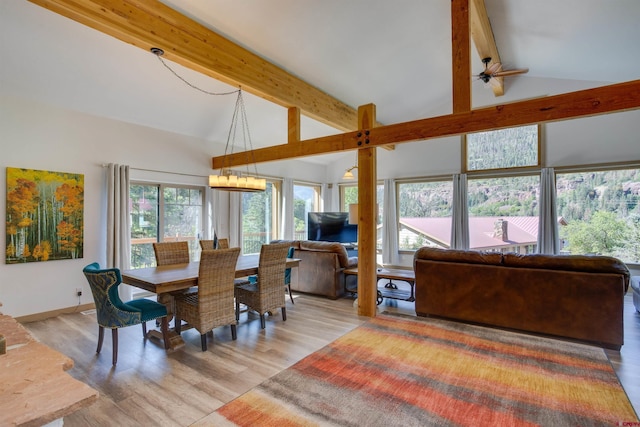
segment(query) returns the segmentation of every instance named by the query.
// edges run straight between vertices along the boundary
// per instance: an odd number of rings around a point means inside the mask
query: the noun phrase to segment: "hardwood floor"
[[[101,394],[98,402],[64,419],[64,426],[179,426],[206,425],[207,416],[221,406],[363,323],[368,318],[359,316],[351,298],[334,300],[297,294],[293,305],[287,298],[287,321],[283,322],[280,313],[267,317],[267,328],[261,331],[259,317],[252,313],[241,313],[237,341],[232,341],[230,328],[217,328],[209,339],[209,351],[201,352],[199,333],[194,330],[183,331],[184,347],[166,352],[158,341],[143,340],[141,326],[122,328],[119,333],[119,357],[116,369],[111,366],[111,335],[106,333],[102,353],[96,356],[97,328],[94,312],[69,314],[25,325],[39,340],[72,358],[76,364],[68,373],[98,390]],[[625,299],[625,344],[620,352],[606,351],[636,411],[640,413],[640,314],[636,313],[629,293]],[[413,303],[385,299],[378,310],[410,314],[415,314]]]

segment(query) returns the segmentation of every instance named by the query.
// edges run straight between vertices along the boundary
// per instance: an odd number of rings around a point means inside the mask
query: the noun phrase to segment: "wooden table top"
[[[385,279],[409,281],[411,282],[415,281],[415,273],[413,269],[389,268],[377,268],[376,275],[378,279],[385,278]],[[343,274],[352,275],[358,275],[358,268],[352,268],[350,269],[345,269]]]
[[[199,262],[192,262],[184,264],[180,264],[125,270],[121,272],[123,283],[141,288],[154,293],[159,294],[186,289],[197,285],[199,270]],[[239,256],[236,267],[236,278],[257,274],[258,270],[259,258],[258,254]],[[287,258],[287,268],[296,267],[299,265],[300,259],[294,258]]]

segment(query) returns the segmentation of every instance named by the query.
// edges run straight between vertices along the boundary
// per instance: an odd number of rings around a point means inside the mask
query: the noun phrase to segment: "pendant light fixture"
[[[153,47],[150,50],[169,71],[189,86],[205,94],[217,96],[237,93],[237,97],[228,136],[226,143],[222,166],[219,175],[209,175],[209,186],[214,189],[229,191],[252,192],[265,191],[266,187],[266,179],[259,177],[256,164],[253,155],[253,151],[244,102],[241,89],[223,93],[210,92],[202,89],[194,85],[187,81],[175,72],[161,57],[165,53],[161,48]],[[241,138],[243,143],[243,149],[247,156],[246,168],[246,172],[242,173],[238,171],[231,170],[228,166],[227,155],[234,152],[236,138]],[[249,169],[249,164],[253,164],[253,173]]]
[[[239,90],[226,143],[224,156],[222,162],[222,166],[219,175],[209,175],[209,186],[214,189],[229,191],[252,192],[265,191],[266,187],[266,179],[259,177],[253,154],[253,149],[251,141],[244,102],[242,95],[242,90]],[[233,154],[235,146],[236,138],[241,138],[243,145],[243,149],[247,156],[246,170],[245,174],[229,169],[228,164],[228,154]],[[249,171],[249,164],[253,164],[254,169],[253,173]]]

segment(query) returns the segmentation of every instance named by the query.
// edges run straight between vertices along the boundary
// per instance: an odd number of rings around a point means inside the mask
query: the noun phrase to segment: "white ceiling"
[[[165,4],[211,28],[351,106],[375,103],[379,122],[390,124],[451,113],[451,51],[450,0],[162,0]],[[200,138],[211,143],[212,154],[221,154],[214,142],[225,143],[234,105],[234,96],[211,96],[200,93],[179,80],[149,52],[124,43],[23,0],[0,0],[0,95],[25,98],[65,108]],[[496,99],[481,81],[473,81],[473,107],[640,79],[640,0],[484,0],[504,68],[529,67],[529,74],[506,79],[504,96]],[[254,147],[283,144],[287,137],[287,110],[246,93],[246,108]],[[168,61],[172,69],[189,82],[207,91],[224,92],[234,88]],[[339,132],[310,119],[303,119],[302,139]],[[472,47],[473,74],[478,74],[483,65]],[[336,155],[316,156],[312,161],[329,162]]]

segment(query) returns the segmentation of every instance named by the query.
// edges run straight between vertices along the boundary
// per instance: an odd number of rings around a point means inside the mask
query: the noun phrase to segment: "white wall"
[[[0,97],[0,168],[12,167],[84,174],[85,190],[84,256],[80,259],[8,265],[0,261],[0,312],[14,316],[22,316],[70,307],[77,305],[76,288],[83,288],[82,304],[93,302],[90,290],[81,269],[87,264],[96,261],[104,265],[106,259],[105,220],[105,170],[102,165],[108,163],[128,164],[131,168],[131,180],[206,185],[210,168],[213,143],[153,129],[73,112],[14,98]],[[274,176],[304,176],[308,181],[325,182],[325,166],[297,161],[258,165],[259,173]],[[5,223],[6,195],[0,198],[0,216]],[[6,172],[0,173],[0,188],[6,192]],[[0,237],[0,247],[6,248],[6,233],[3,228]],[[143,169],[171,172],[167,173],[148,172]],[[221,145],[217,150],[220,155],[225,149]]]

